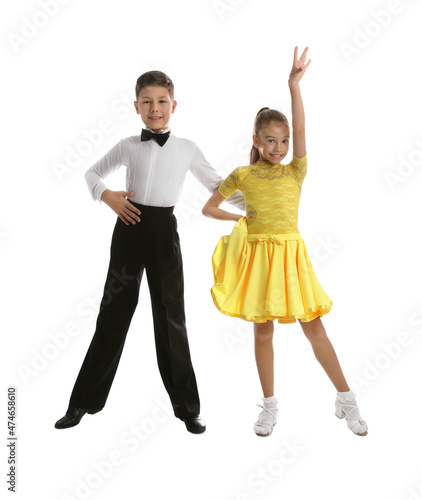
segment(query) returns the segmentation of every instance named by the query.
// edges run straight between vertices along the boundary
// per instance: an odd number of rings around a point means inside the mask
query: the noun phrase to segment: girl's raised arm
[[[310,59],[305,65],[305,63],[308,47],[306,47],[299,60],[297,57],[298,48],[296,45],[294,52],[294,58],[293,65],[288,82],[291,95],[292,109],[293,146],[293,153],[296,157],[301,158],[306,155],[305,124],[305,118],[303,105],[299,83],[311,61]]]

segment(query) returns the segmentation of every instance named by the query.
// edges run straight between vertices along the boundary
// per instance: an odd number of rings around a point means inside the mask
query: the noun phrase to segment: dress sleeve
[[[102,204],[101,197],[102,194],[108,187],[101,181],[106,177],[119,168],[122,164],[122,139],[114,146],[98,161],[87,170],[84,177],[89,189],[92,198],[101,202]]]
[[[290,165],[292,173],[296,180],[298,184],[299,188],[301,188],[302,184],[307,172],[307,152],[303,157],[299,158],[294,155],[292,160],[289,165]]]
[[[198,180],[212,193],[221,185],[222,179],[217,172],[206,159],[199,147],[195,145],[195,150],[189,169]],[[227,201],[231,204],[244,211],[246,210],[246,207],[242,193],[233,191],[232,196]]]
[[[240,181],[239,176],[238,169],[235,169],[223,182],[218,189],[221,195],[227,198],[231,196],[234,192],[240,188]]]

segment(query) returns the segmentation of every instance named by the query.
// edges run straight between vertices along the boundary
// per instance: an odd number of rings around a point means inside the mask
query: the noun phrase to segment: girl
[[[307,158],[305,140],[305,118],[299,83],[311,61],[305,63],[308,46],[298,60],[295,46],[293,67],[288,81],[292,101],[293,159],[287,166],[280,163],[288,154],[290,138],[290,127],[285,115],[273,109],[263,108],[257,114],[254,125],[252,150],[250,156],[250,166],[236,168],[207,201],[202,212],[209,217],[237,222],[230,236],[222,236],[215,250],[212,259],[215,285],[210,290],[216,306],[222,313],[254,322],[255,356],[263,394],[263,407],[253,428],[258,436],[270,436],[277,421],[277,400],[274,395],[273,350],[272,342],[275,318],[280,323],[293,323],[298,320],[313,349],[315,356],[336,388],[335,416],[346,419],[349,427],[356,435],[367,435],[367,424],[361,418],[354,394],[349,388],[332,345],[326,334],[321,317],[329,312],[333,304],[317,280],[303,240],[297,226],[298,208],[302,184],[307,171]],[[219,205],[238,189],[244,194],[247,211],[246,217],[219,209]]]

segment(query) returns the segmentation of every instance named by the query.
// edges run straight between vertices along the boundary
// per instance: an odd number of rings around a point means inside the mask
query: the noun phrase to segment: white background
[[[421,117],[420,23],[422,8],[420,1],[357,1],[189,0],[151,2],[128,0],[50,2],[43,10],[41,1],[21,1],[2,9],[1,78],[2,139],[0,245],[1,272],[2,410],[5,414],[7,386],[18,387],[18,499],[137,498],[222,500],[277,499],[301,500],[305,498],[402,500],[422,498],[420,402],[422,314],[420,240],[422,141]],[[160,407],[170,404],[157,368],[147,283],[142,282],[140,300],[107,404],[101,413],[85,416],[78,427],[58,431],[53,423],[65,413],[73,384],[92,337],[108,263],[110,240],[116,217],[106,205],[92,201],[82,174],[121,138],[141,133],[142,123],[133,106],[135,81],[141,73],[155,68],[167,72],[174,81],[178,106],[171,122],[173,134],[195,140],[223,177],[237,166],[247,164],[254,116],[263,105],[278,108],[291,117],[287,81],[296,44],[301,52],[307,45],[312,62],[301,83],[307,126],[308,171],[299,208],[299,227],[321,284],[335,304],[323,321],[370,431],[366,437],[357,437],[334,414],[335,389],[316,360],[299,324],[275,325],[275,373],[280,415],[272,437],[261,439],[252,432],[262,394],[254,361],[251,324],[219,314],[208,292],[212,284],[211,254],[221,235],[231,233],[232,223],[204,218],[200,211],[208,193],[190,173],[176,209],[185,267],[185,297],[188,333],[207,431],[200,436],[188,433],[183,423]],[[7,425],[3,415],[2,493],[7,492]],[[86,133],[100,127],[108,119],[107,132],[83,149]],[[125,189],[123,167],[105,182],[111,189]],[[67,165],[67,154],[79,147],[83,151],[78,162]],[[59,163],[68,167],[60,176],[54,166]],[[141,437],[128,437],[137,426]]]

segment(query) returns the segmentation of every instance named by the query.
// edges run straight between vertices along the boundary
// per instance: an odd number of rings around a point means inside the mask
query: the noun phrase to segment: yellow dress
[[[211,292],[216,307],[225,314],[258,323],[276,319],[281,323],[295,323],[297,318],[305,322],[328,313],[333,303],[321,286],[316,277],[306,248],[297,226],[298,210],[302,184],[307,172],[307,156],[299,158],[293,155],[293,159],[288,165],[274,164],[267,161],[259,161],[253,165],[236,168],[219,187],[219,191],[226,199],[238,189],[243,193],[246,205],[246,215],[237,222],[230,235],[223,236],[218,243],[212,257],[214,283]]]

